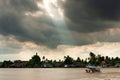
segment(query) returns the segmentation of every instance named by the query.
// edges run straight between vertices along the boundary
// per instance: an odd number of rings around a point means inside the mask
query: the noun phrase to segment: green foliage
[[[65,57],[64,64],[69,64],[67,65],[73,64],[73,60],[74,61],[72,57],[67,56],[67,58],[65,55],[64,59]]]
[[[77,62],[81,62],[81,59],[78,57],[76,61]]]
[[[9,60],[10,61],[4,61],[2,65],[2,67],[7,68],[9,68],[12,63],[13,65],[13,62]]]
[[[57,67],[65,67],[63,66],[68,65],[68,67],[84,67],[89,63],[93,65],[98,66],[98,65],[101,66],[105,66],[103,65],[110,66],[114,66],[118,63],[120,63],[120,58],[118,57],[113,58],[115,57],[113,57],[111,58],[107,56],[96,55],[92,52],[89,53],[90,57],[85,59],[84,61],[84,59],[80,59],[79,56],[75,61],[72,57],[68,56],[64,56],[64,60],[58,60],[60,61],[53,60],[55,61],[51,60],[50,60],[46,58],[45,57],[44,55],[42,58],[42,62],[41,59],[37,54],[37,52],[35,56],[34,54],[29,61],[25,61],[17,60],[13,62],[11,61],[6,61],[2,62],[1,66],[0,67],[4,68],[8,68],[15,64],[16,62],[18,66],[19,65],[24,64],[23,67],[32,68],[47,67],[45,68],[50,67],[48,68]]]
[[[94,53],[90,52],[90,59],[89,63],[93,65],[96,65],[96,55]]]
[[[42,61],[41,60],[40,58],[37,54],[33,56],[31,60],[32,60],[34,64],[38,64]]]
[[[29,60],[26,65],[28,67],[40,67],[41,60],[39,56],[38,56],[36,52],[36,55],[33,56],[32,59]]]

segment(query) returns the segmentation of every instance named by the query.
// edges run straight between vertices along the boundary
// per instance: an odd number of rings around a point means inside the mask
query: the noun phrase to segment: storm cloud
[[[67,0],[61,1],[63,0],[58,0],[56,3],[58,7],[55,7],[55,5],[51,3],[52,7],[54,7],[53,11],[50,12],[56,12],[55,15],[57,12],[57,8],[63,10],[63,17],[65,17],[61,20],[58,19],[59,17],[57,19],[53,19],[45,9],[44,5],[43,0],[1,0],[0,3],[0,34],[4,36],[8,36],[12,35],[17,40],[21,42],[25,42],[30,41],[40,45],[44,45],[49,47],[50,48],[55,48],[59,45],[63,44],[72,45],[85,45],[95,43],[100,41],[101,42],[118,42],[120,41],[119,37],[114,37],[115,35],[119,36],[120,32],[119,31],[119,27],[120,15],[119,17],[120,9],[120,5],[119,7],[120,1],[118,0]],[[114,36],[112,35],[110,31],[115,32]],[[117,29],[118,33],[115,33]],[[54,16],[54,14],[51,15]],[[38,4],[39,1],[39,6]],[[64,26],[63,24],[64,21]]]
[[[92,32],[105,30],[112,27],[115,27],[110,25],[112,24],[103,23],[106,21],[119,21],[120,15],[119,17],[120,11],[120,5],[119,7],[120,1],[118,0],[71,0],[67,0],[66,3],[64,3],[65,15],[70,21],[70,23],[73,23],[68,25],[72,26],[70,28],[70,29],[75,30],[79,32]]]
[[[94,9],[92,10],[95,10],[99,17],[105,20],[119,20],[120,7],[119,3],[120,5],[120,1],[118,0],[93,0],[89,1],[90,4],[88,5],[92,6],[90,7]]]

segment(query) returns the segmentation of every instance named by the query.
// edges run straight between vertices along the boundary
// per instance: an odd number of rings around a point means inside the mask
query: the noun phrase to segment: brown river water
[[[87,73],[85,72],[85,68],[7,68],[5,69],[1,68],[0,71],[0,80],[120,80],[120,68],[105,68],[101,69],[101,72],[99,73]]]

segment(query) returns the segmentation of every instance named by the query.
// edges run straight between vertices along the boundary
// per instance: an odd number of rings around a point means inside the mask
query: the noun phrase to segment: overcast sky
[[[69,55],[75,58],[78,57],[84,58],[88,57],[91,51],[96,54],[100,54],[105,56],[107,55],[112,57],[116,57],[116,56],[120,57],[120,0],[0,0],[0,61],[5,60],[17,60],[15,59],[29,60],[33,54],[34,55],[37,51],[40,56],[40,57],[45,56],[50,59],[63,59],[64,56]]]

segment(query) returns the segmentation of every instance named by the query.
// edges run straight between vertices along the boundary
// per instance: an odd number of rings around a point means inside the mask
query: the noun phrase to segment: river
[[[104,68],[100,70],[103,72],[99,73],[87,73],[85,72],[85,68],[7,68],[5,69],[1,68],[0,71],[0,80],[120,80],[120,68]]]

